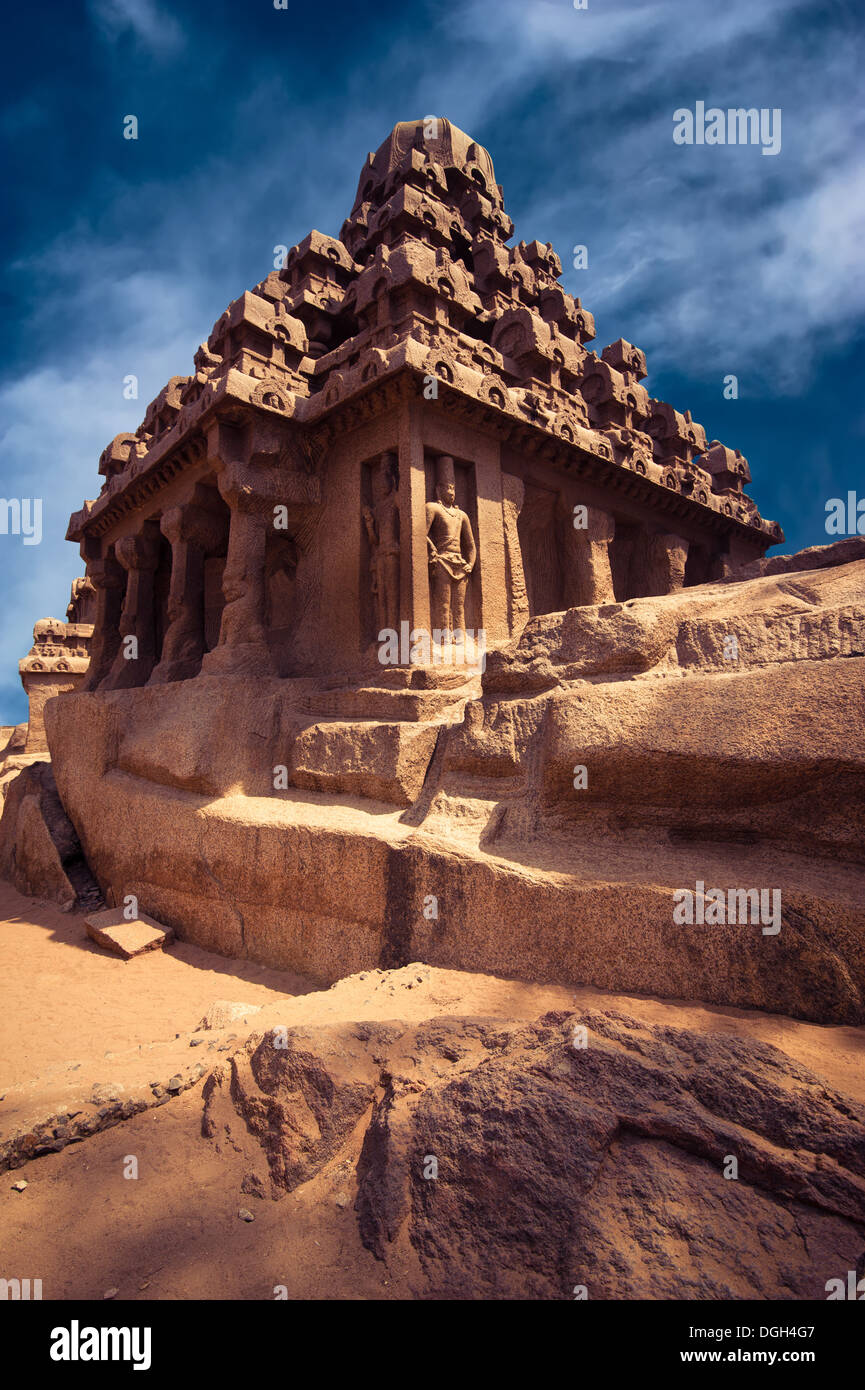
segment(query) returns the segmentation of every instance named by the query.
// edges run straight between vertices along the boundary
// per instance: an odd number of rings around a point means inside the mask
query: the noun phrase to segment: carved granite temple
[[[535,615],[659,594],[723,577],[784,538],[743,490],[751,475],[742,454],[706,437],[700,424],[645,391],[645,355],[624,339],[592,352],[593,316],[560,286],[561,262],[548,243],[507,244],[512,232],[488,152],[445,119],[399,123],[363,168],[353,209],[337,239],[313,230],[263,282],[231,303],[195,356],[193,375],[173,377],[149,407],[137,432],[117,435],[101,457],[102,491],[71,518],[68,538],[78,542],[97,600],[88,688],[107,690],[221,673],[352,678],[375,670],[381,629],[483,630],[491,648],[512,641]]]
[[[171,379],[135,434],[118,435],[101,456],[102,492],[70,521],[85,562],[93,633],[85,687],[46,701],[43,715],[51,768],[25,768],[9,786],[0,825],[0,871],[28,893],[50,878],[58,901],[75,904],[82,863],[112,911],[129,902],[185,942],[328,984],[360,972],[424,963],[443,968],[753,1008],[840,1024],[865,1020],[865,915],[861,865],[865,830],[863,537],[766,558],[783,533],[747,497],[748,462],[678,410],[647,395],[643,353],[623,340],[594,353],[592,316],[559,285],[560,259],[539,241],[515,244],[488,153],[446,120],[400,123],[366,165],[339,240],[312,231],[262,283],[233,302],[196,354],[194,375]],[[783,892],[784,929],[769,938],[750,923],[703,925],[689,938],[674,913],[683,886],[713,881],[730,890],[764,884]],[[58,799],[72,832],[53,840]]]
[[[21,669],[30,724],[0,729],[0,877],[10,969],[37,980],[36,1005],[11,1007],[5,1033],[22,1035],[0,1117],[0,1167],[33,1162],[7,1202],[36,1235],[5,1273],[44,1272],[50,1298],[181,1297],[208,1288],[195,1263],[221,1241],[237,1268],[214,1282],[214,1298],[261,1299],[274,1277],[292,1300],[331,1286],[337,1238],[345,1277],[331,1296],[365,1298],[784,1300],[855,1298],[865,1268],[865,534],[767,557],[784,533],[747,495],[748,461],[645,388],[645,355],[624,339],[593,352],[594,319],[559,283],[563,265],[548,243],[515,243],[489,153],[446,119],[400,122],[367,161],[338,239],[314,230],[219,318],[188,375],[171,377],[134,433],[117,435],[100,457],[101,492],[69,521],[87,571],[74,584],[66,623],[42,618]],[[179,1167],[207,1178],[189,1241],[176,1238],[188,1200],[172,1176]],[[126,1148],[142,1153],[143,1199],[129,1206],[116,1166]],[[63,1147],[94,1135],[84,1183]],[[285,144],[285,205],[305,150]],[[128,1138],[101,1133],[128,1120]]]

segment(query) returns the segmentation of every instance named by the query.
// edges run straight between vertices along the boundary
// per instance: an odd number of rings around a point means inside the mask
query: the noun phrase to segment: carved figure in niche
[[[396,486],[396,457],[390,453],[383,453],[372,471],[373,508],[363,508],[363,517],[370,545],[372,588],[376,603],[377,632],[387,629],[397,631],[399,626],[399,515]]]
[[[465,594],[469,576],[474,566],[477,552],[469,518],[456,504],[454,462],[452,457],[443,455],[437,459],[436,501],[426,505],[426,519],[431,591],[431,615],[433,631],[443,633],[442,641],[465,641]]]

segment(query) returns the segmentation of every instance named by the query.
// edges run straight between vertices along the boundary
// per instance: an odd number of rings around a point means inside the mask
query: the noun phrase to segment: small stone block
[[[131,921],[124,917],[122,909],[110,909],[93,914],[85,919],[87,933],[97,944],[127,960],[146,951],[160,948],[172,941],[174,937],[174,929],[165,927],[143,913]]]

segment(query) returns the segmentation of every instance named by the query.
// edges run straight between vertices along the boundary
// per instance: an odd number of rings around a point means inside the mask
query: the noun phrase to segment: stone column
[[[151,674],[156,657],[154,611],[154,580],[159,557],[159,528],[156,522],[146,522],[140,533],[120,538],[115,545],[116,558],[128,573],[125,597],[119,624],[120,642],[110,671],[103,684],[104,689],[120,689],[144,685]],[[135,638],[134,645],[126,642],[126,638]],[[131,646],[132,654],[126,655]]]
[[[563,529],[563,601],[566,608],[610,603],[615,601],[609,550],[615,531],[615,520],[609,513],[593,507],[586,506],[586,527],[574,527],[575,516],[573,510],[566,512]]]
[[[217,551],[225,530],[219,519],[200,510],[196,501],[168,509],[161,518],[161,532],[172,545],[171,579],[167,605],[168,626],[165,634],[160,660],[147,683],[153,685],[191,678],[198,674],[205,649],[204,616],[204,567],[206,555]]]
[[[612,573],[617,602],[624,602],[637,595],[634,560],[636,540],[632,523],[617,524],[615,537],[610,549]]]
[[[264,624],[266,540],[274,519],[272,509],[261,511],[262,499],[232,485],[229,475],[224,473],[219,478],[220,491],[231,509],[227,558],[223,578],[224,607],[217,646],[204,656],[201,665],[202,674],[243,674],[276,675],[276,668],[267,643]]]
[[[423,438],[421,427],[422,413],[418,402],[411,401],[404,405],[400,418],[398,451],[399,465],[399,496],[401,537],[400,560],[400,617],[408,622],[411,630],[416,628],[429,632],[431,627],[429,569],[426,529],[426,486]]]
[[[201,674],[278,675],[277,665],[269,646],[266,619],[267,584],[266,571],[268,537],[275,532],[277,509],[285,510],[288,527],[280,533],[291,536],[300,552],[308,547],[321,504],[321,482],[310,474],[296,433],[281,420],[248,414],[232,421],[216,420],[208,433],[208,452],[220,493],[230,511],[228,547],[222,585],[225,601],[217,645],[202,658]]]
[[[646,580],[646,596],[658,596],[677,592],[683,588],[689,543],[678,535],[658,533],[649,537],[647,545]]]
[[[514,474],[502,473],[502,507],[505,549],[505,567],[509,630],[511,637],[518,637],[527,623],[529,616],[529,608],[518,528],[518,520],[525,496],[525,488],[521,479]]]
[[[476,578],[470,581],[476,602],[481,601],[475,611],[475,626],[484,629],[486,644],[509,640],[510,634],[507,579],[507,556],[504,525],[503,496],[503,481],[498,440],[478,440],[472,450],[472,466],[468,475],[474,474],[477,526],[477,547]]]
[[[87,562],[87,575],[96,590],[96,610],[94,618],[94,628],[90,649],[90,662],[86,679],[81,689],[94,691],[106,677],[112,668],[120,640],[119,624],[126,576],[125,569],[110,555],[91,560]]]

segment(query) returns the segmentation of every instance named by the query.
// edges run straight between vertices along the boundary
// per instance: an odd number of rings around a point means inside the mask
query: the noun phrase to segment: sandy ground
[[[289,1298],[405,1298],[399,1271],[387,1270],[360,1244],[353,1209],[355,1152],[343,1153],[311,1181],[279,1202],[250,1198],[239,1191],[246,1161],[216,1152],[201,1136],[201,1079],[176,1097],[154,1099],[153,1085],[224,1061],[246,1036],[274,1026],[396,1019],[414,1022],[441,1014],[532,1020],[550,1009],[614,1008],[652,1022],[744,1034],[778,1047],[826,1079],[829,1085],[865,1103],[865,1029],[815,1025],[761,1013],[521,982],[418,965],[391,972],[365,971],[323,991],[292,975],[220,957],[180,942],[127,963],[104,952],[87,939],[82,918],[0,888],[0,1142],[54,1116],[97,1114],[107,1095],[144,1099],[151,1108],[85,1140],[0,1174],[0,1277],[42,1278],[44,1299],[101,1299],[112,1289],[118,1299],[271,1299],[281,1285]],[[262,1006],[260,1011],[217,1032],[194,1031],[216,999]],[[138,1179],[123,1178],[129,1155],[138,1159]],[[253,1208],[254,1222],[238,1218],[240,1208]],[[22,1193],[12,1187],[23,1178],[29,1184]]]

